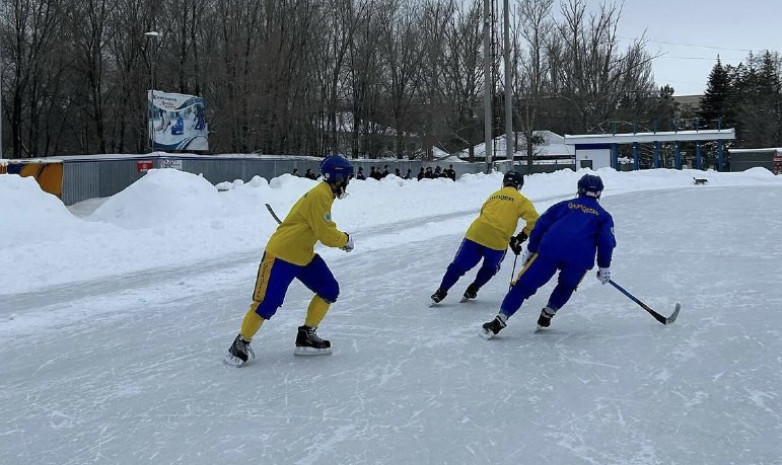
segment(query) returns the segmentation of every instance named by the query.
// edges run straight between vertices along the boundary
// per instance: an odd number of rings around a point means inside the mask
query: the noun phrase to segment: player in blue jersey
[[[491,321],[483,324],[481,334],[486,340],[496,336],[506,325],[507,319],[518,311],[524,301],[533,295],[559,271],[558,282],[538,320],[538,328],[549,327],[552,316],[565,305],[588,270],[593,268],[596,257],[598,268],[597,277],[603,285],[610,280],[610,267],[613,250],[616,245],[613,229],[613,218],[598,202],[604,187],[600,176],[587,173],[578,182],[578,196],[574,199],[557,203],[541,215],[530,235],[528,245],[522,260],[523,267],[501,304],[499,314]]]
[[[271,319],[283,303],[287,290],[293,279],[297,279],[315,293],[309,305],[303,325],[299,327],[295,344],[295,355],[331,354],[331,342],[319,337],[316,332],[317,327],[339,295],[339,285],[323,259],[313,251],[316,242],[350,252],[354,247],[353,239],[346,233],[339,230],[331,217],[331,208],[336,198],[345,198],[346,188],[354,172],[352,163],[340,156],[334,155],[323,160],[320,169],[323,180],[299,199],[268,241],[258,272],[252,302],[244,318],[239,332],[224,358],[225,363],[239,367],[255,356],[250,346],[253,337],[265,321]]]
[[[468,229],[462,242],[452,262],[448,267],[439,287],[431,297],[434,304],[438,303],[445,298],[450,288],[467,272],[483,260],[482,264],[474,280],[463,293],[463,301],[475,299],[480,288],[484,285],[498,272],[509,245],[517,256],[521,252],[522,244],[532,230],[539,215],[530,200],[520,193],[523,182],[523,175],[516,171],[510,171],[503,176],[503,187],[489,196],[482,206],[479,217],[475,219]],[[521,217],[526,223],[519,235],[513,236]]]

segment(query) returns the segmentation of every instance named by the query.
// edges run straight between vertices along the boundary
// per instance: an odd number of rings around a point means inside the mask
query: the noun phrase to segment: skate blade
[[[239,367],[243,366],[246,362],[237,357],[233,356],[233,355],[229,353],[227,354],[226,354],[222,360],[224,364],[235,367]]]
[[[490,331],[484,330],[486,329],[481,329],[480,336],[485,340],[489,340],[495,337],[495,334]]]
[[[331,348],[320,349],[316,348],[310,347],[297,346],[294,351],[294,355],[301,356],[310,356],[325,355],[329,355],[332,353]]]

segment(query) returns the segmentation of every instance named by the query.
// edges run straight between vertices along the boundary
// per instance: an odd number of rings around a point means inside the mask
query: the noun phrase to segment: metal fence
[[[152,155],[132,155],[112,157],[63,157],[63,181],[62,200],[66,206],[92,198],[106,197],[116,194],[141,178],[145,174],[139,168],[141,162],[149,162],[154,169],[173,165],[185,172],[200,174],[212,184],[228,181],[241,180],[247,182],[257,175],[269,180],[297,169],[301,176],[309,169],[318,174],[321,159],[312,157],[293,158],[255,157],[238,155],[206,156],[156,154]],[[350,160],[357,167],[363,167],[365,175],[369,175],[372,167],[382,171],[386,168],[393,174],[397,167],[404,176],[410,168],[412,176],[416,177],[421,167],[439,167],[444,170],[452,165],[457,177],[470,173],[486,172],[486,162],[467,163],[463,162],[399,160]],[[574,169],[574,165],[533,165],[532,172],[550,172],[567,168]],[[515,166],[512,162],[503,160],[493,163],[494,170],[506,172]],[[529,170],[525,164],[516,164],[515,168],[527,174]]]

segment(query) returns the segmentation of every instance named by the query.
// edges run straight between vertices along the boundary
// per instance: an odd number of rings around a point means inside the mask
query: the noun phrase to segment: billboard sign
[[[150,90],[148,94],[148,131],[152,150],[171,151],[208,151],[208,127],[205,117],[205,99],[191,95],[165,92]]]

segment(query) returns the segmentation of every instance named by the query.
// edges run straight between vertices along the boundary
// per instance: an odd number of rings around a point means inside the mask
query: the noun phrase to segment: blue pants
[[[451,264],[449,265],[440,285],[440,289],[447,291],[468,271],[475,267],[482,258],[483,263],[477,274],[473,284],[475,287],[480,288],[484,285],[499,271],[501,263],[505,256],[506,250],[499,251],[486,247],[468,239],[464,239],[461,244]]]
[[[270,319],[282,304],[290,284],[295,278],[300,281],[309,289],[329,303],[335,303],[339,294],[339,285],[323,259],[317,253],[310,263],[304,266],[295,265],[264,253],[259,269],[252,301],[257,304],[256,313],[266,320]]]
[[[537,290],[551,279],[557,270],[559,270],[558,282],[549,299],[547,306],[555,311],[563,307],[570,298],[587,271],[583,266],[575,266],[564,260],[559,261],[536,254],[533,255],[529,262],[524,266],[501,304],[500,312],[510,317],[521,307],[523,301],[535,294]]]

